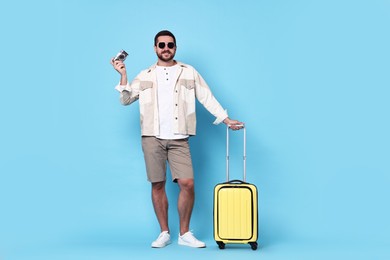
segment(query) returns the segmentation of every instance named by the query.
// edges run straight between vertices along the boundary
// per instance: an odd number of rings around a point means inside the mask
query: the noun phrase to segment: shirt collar
[[[150,67],[149,68],[147,72],[149,73],[155,70],[157,66],[157,62]],[[187,65],[181,62],[179,62],[175,60],[177,66],[178,65],[179,67],[183,67],[187,68]]]

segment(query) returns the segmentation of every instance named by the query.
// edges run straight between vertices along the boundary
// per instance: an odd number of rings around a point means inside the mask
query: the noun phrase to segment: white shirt
[[[178,69],[178,65],[168,67],[160,66],[156,66],[157,82],[157,93],[159,116],[159,124],[160,128],[159,135],[155,137],[162,139],[182,139],[188,137],[188,135],[176,134],[174,133],[173,126],[172,118],[174,118],[173,114],[174,104],[174,89],[176,82],[174,82],[176,78],[176,74]]]

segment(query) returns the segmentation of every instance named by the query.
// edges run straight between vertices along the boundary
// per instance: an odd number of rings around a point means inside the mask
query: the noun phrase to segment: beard
[[[166,62],[170,61],[174,58],[174,54],[172,52],[168,51],[163,51],[165,52],[157,53],[158,58],[163,61]],[[165,55],[168,54],[170,55]]]

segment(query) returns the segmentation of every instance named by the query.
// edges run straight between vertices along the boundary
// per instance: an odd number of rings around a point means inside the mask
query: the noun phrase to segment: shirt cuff
[[[224,110],[224,113],[217,117],[215,121],[214,120],[213,124],[217,125],[219,124],[228,117],[227,110]]]
[[[127,86],[128,85],[122,85],[118,84],[115,88],[118,92],[121,92],[125,90]]]

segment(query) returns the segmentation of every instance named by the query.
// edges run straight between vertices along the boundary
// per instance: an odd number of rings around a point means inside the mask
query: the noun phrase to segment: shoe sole
[[[178,241],[180,242],[178,242],[179,245],[191,247],[196,248],[204,248],[207,246],[205,245],[198,246],[183,242]]]
[[[169,245],[170,243],[171,245],[171,241],[166,243],[165,244],[165,245],[158,246],[154,245],[151,245],[152,248],[163,248]]]

